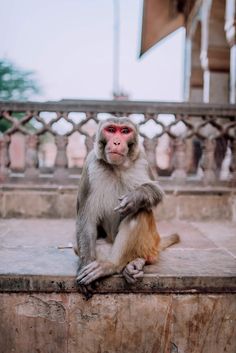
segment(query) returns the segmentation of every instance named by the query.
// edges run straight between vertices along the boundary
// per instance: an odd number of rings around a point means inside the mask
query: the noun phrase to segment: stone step
[[[150,289],[155,292],[167,292],[172,291],[181,292],[232,292],[236,291],[236,224],[215,222],[209,223],[189,223],[177,221],[162,221],[158,226],[160,234],[164,236],[177,231],[181,238],[181,242],[162,252],[158,264],[146,266],[144,278],[138,281],[136,285],[129,286],[119,274],[102,281],[95,291],[99,293],[109,292],[127,292],[131,290],[135,292],[146,292]],[[74,241],[75,227],[75,220],[57,220],[31,219],[25,220],[11,219],[0,221],[0,278],[2,291],[61,291],[61,284],[66,291],[78,291],[74,280],[77,266],[77,258],[71,246]]]
[[[104,352],[113,353],[142,353],[146,352],[181,353],[236,353],[236,224],[228,222],[201,222],[163,221],[157,226],[162,236],[178,231],[181,238],[181,242],[162,252],[159,261],[156,265],[146,266],[144,277],[139,279],[135,285],[127,284],[120,274],[101,280],[96,288],[92,290],[92,297],[88,300],[80,293],[75,281],[77,258],[69,246],[74,241],[75,223],[73,219],[5,219],[0,221],[0,352],[33,353],[31,352],[84,353]]]

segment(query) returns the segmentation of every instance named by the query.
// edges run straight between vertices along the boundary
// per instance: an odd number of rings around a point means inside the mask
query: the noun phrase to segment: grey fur
[[[76,235],[81,267],[83,267],[96,259],[95,247],[98,236],[97,231],[98,226],[102,226],[107,235],[108,240],[113,242],[118,231],[121,220],[128,215],[136,214],[140,209],[150,209],[156,206],[162,200],[163,192],[157,182],[151,179],[149,166],[144,153],[139,144],[137,127],[127,119],[115,119],[109,119],[109,122],[117,123],[130,123],[134,128],[135,134],[135,138],[132,144],[133,151],[132,158],[128,157],[129,163],[124,166],[116,166],[108,164],[103,156],[104,143],[101,143],[102,134],[101,130],[107,121],[100,124],[98,130],[94,149],[89,154],[85,163],[79,185],[77,208],[77,216]]]

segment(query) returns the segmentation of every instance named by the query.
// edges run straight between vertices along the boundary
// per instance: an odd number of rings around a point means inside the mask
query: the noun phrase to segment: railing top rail
[[[4,101],[0,101],[0,111],[7,111],[12,110],[16,112],[29,111],[46,111],[51,112],[55,111],[70,112],[81,112],[112,113],[135,114],[184,114],[200,116],[203,115],[210,115],[224,117],[236,117],[236,104],[215,104],[197,103],[155,102],[133,101],[121,101],[103,100],[99,101],[93,100],[62,100],[64,101],[52,102],[51,101],[45,102],[18,102],[14,101],[8,102]]]

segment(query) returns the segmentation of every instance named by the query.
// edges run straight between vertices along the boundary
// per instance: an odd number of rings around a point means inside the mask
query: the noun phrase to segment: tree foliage
[[[27,100],[31,95],[39,93],[40,89],[34,77],[34,72],[30,71],[23,70],[18,68],[13,64],[9,61],[5,60],[0,60],[0,100]]]
[[[38,94],[40,91],[39,85],[34,77],[34,72],[20,69],[14,65],[14,64],[7,60],[0,59],[0,100],[8,101],[15,100],[21,101],[29,99],[33,94]],[[0,119],[0,132],[2,132],[9,128],[9,124],[5,119]],[[16,117],[19,118],[18,114]]]

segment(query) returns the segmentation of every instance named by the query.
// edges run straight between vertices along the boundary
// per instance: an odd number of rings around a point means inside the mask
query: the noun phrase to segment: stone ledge
[[[168,182],[160,182],[160,184],[164,189],[167,194],[201,194],[236,194],[236,187],[231,187],[224,183],[210,186],[206,186],[199,184],[186,182],[185,184],[181,185],[176,185],[173,181],[169,180]],[[63,193],[68,192],[76,193],[78,189],[78,185],[61,185],[51,183],[49,184],[13,183],[8,183],[0,185],[0,192],[5,191],[12,191],[16,190],[29,191],[55,191]]]
[[[166,294],[170,293],[183,294],[208,293],[236,293],[236,224],[232,223],[208,222],[194,223],[175,221],[163,221],[158,224],[159,233],[164,236],[177,231],[180,235],[181,242],[161,252],[159,262],[154,265],[146,266],[144,270],[144,277],[138,280],[136,284],[128,285],[121,275],[117,275],[101,280],[93,292],[97,294],[118,293],[147,293]],[[75,277],[78,259],[71,248],[67,248],[73,240],[74,234],[74,220],[12,219],[10,220],[0,220],[0,292],[17,293],[22,292],[65,293],[78,293],[78,288],[75,281]]]
[[[134,285],[129,285],[120,275],[115,275],[109,278],[101,280],[98,286],[91,290],[92,294],[105,294],[124,293],[169,294],[173,293],[178,294],[215,294],[236,293],[236,276],[223,277],[215,276],[216,277],[190,276],[177,277],[175,276],[159,276],[155,274],[150,275],[145,275],[139,282]],[[56,276],[24,275],[19,276],[13,275],[0,275],[0,293],[75,293],[80,292],[75,281],[75,276],[68,277]]]

